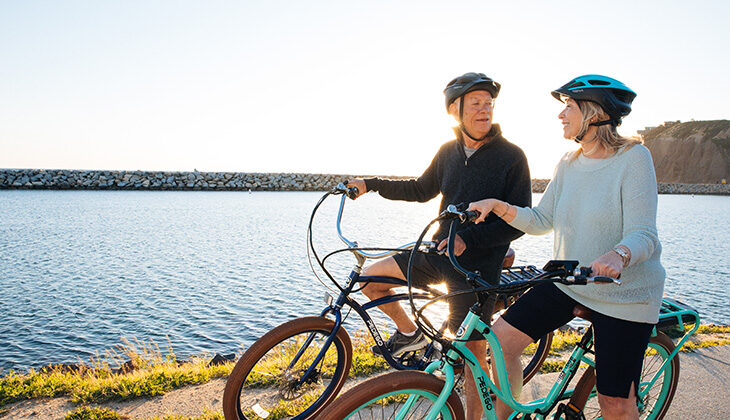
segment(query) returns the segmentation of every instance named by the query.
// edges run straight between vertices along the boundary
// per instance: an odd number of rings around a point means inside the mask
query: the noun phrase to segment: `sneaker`
[[[396,330],[394,334],[386,341],[386,346],[393,357],[397,357],[406,352],[419,350],[427,346],[428,341],[422,332],[419,330],[412,336],[405,336],[400,331]],[[381,354],[380,348],[376,345],[371,347],[372,352],[379,355]]]

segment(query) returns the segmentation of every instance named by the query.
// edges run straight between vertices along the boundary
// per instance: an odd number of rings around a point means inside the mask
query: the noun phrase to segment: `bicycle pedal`
[[[562,403],[558,405],[556,412],[556,419],[562,414],[566,420],[585,420],[585,417],[582,411],[570,403],[566,404]]]

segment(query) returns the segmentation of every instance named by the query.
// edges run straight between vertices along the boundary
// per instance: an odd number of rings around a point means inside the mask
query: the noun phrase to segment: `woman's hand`
[[[492,212],[497,204],[502,203],[501,201],[494,199],[486,199],[470,203],[466,211],[477,211],[480,213],[478,218],[473,223],[478,223],[483,222],[490,212]]]
[[[592,270],[592,276],[606,276],[614,278],[618,278],[620,275],[623,268],[623,260],[615,251],[609,251],[591,263],[590,267]]]

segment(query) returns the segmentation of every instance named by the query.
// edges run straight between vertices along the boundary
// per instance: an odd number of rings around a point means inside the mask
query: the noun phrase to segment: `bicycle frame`
[[[363,281],[391,283],[406,286],[405,282],[396,278],[372,276],[360,277],[360,266],[356,265],[348,277],[347,284],[336,300],[321,312],[320,316],[324,317],[329,314],[334,316],[335,326],[325,341],[324,345],[307,370],[297,382],[304,383],[309,379],[325,356],[340,328],[343,328],[342,308],[346,305],[352,308],[362,319],[376,343],[380,347],[382,355],[390,366],[399,370],[415,369],[422,370],[429,364],[422,359],[411,365],[405,365],[395,359],[385,345],[380,333],[367,311],[380,305],[409,299],[407,293],[395,294],[374,300],[361,305],[349,296],[358,282]],[[314,335],[311,335],[291,361],[289,367],[294,366],[311,342]],[[434,299],[434,293],[417,293],[412,296],[417,299]],[[428,360],[434,350],[433,344],[429,344],[424,353],[424,359]],[[328,301],[331,296],[327,293]]]
[[[367,327],[377,345],[380,347],[382,355],[390,366],[398,370],[415,369],[423,370],[429,364],[421,359],[410,365],[406,365],[397,361],[386,347],[381,335],[367,311],[380,305],[409,299],[407,293],[396,294],[377,299],[362,305],[350,297],[357,284],[364,281],[395,284],[407,287],[407,282],[396,278],[373,276],[359,277],[366,259],[375,259],[384,258],[400,252],[408,251],[414,246],[415,242],[404,245],[397,249],[378,253],[370,253],[358,248],[357,242],[350,240],[343,235],[341,227],[341,222],[347,195],[343,194],[340,200],[336,223],[337,234],[340,239],[354,255],[357,262],[353,267],[343,287],[335,282],[335,286],[341,291],[335,300],[328,292],[326,296],[328,306],[320,312],[320,316],[324,317],[328,315],[334,316],[335,325],[321,349],[308,369],[298,382],[305,383],[312,375],[332,344],[338,331],[343,327],[342,308],[346,305],[352,308],[360,316]],[[289,367],[295,365],[313,339],[314,335],[310,335],[291,362]],[[423,293],[415,293],[413,298],[422,299],[433,299],[438,292]],[[434,352],[433,343],[427,347],[424,355],[426,359]],[[347,190],[343,184],[336,187],[341,190]]]
[[[503,354],[500,344],[488,325],[482,321],[476,313],[470,311],[461,326],[459,335],[453,343],[453,348],[446,351],[442,359],[431,363],[424,371],[428,373],[439,371],[444,374],[446,384],[425,420],[435,419],[453,390],[455,379],[453,365],[460,356],[470,368],[478,389],[487,420],[497,420],[495,406],[491,397],[490,392],[516,411],[508,418],[512,419],[523,413],[533,413],[536,419],[543,419],[562,400],[570,398],[574,390],[567,389],[569,383],[576,374],[581,363],[595,368],[595,360],[586,356],[592,344],[592,330],[588,330],[572,353],[546,397],[524,404],[516,401],[510,388]],[[684,322],[691,322],[695,325],[681,338],[675,349],[657,371],[648,383],[641,382],[645,389],[649,389],[665,370],[667,365],[677,354],[686,341],[699,327],[699,315],[695,310],[670,299],[666,299],[662,302],[665,310],[660,316],[660,322],[675,319],[679,326],[684,327]],[[458,338],[469,337],[473,331],[478,332],[487,340],[492,353],[492,368],[496,368],[499,379],[499,389],[482,368],[474,355],[466,346],[466,342]],[[400,414],[406,413],[412,406],[416,398],[412,395],[404,405]],[[643,390],[637,390],[637,400],[640,404],[644,399]],[[651,335],[656,335],[656,327]]]
[[[478,389],[486,418],[492,420],[497,420],[494,402],[490,396],[490,392],[510,406],[516,411],[512,418],[520,413],[533,413],[537,411],[548,412],[565,394],[565,389],[577,370],[579,363],[591,361],[583,357],[587,349],[580,346],[576,347],[562,371],[557,381],[552,387],[547,397],[527,404],[522,404],[516,401],[510,389],[504,358],[500,344],[488,325],[481,320],[478,315],[470,311],[460,327],[460,334],[453,343],[453,349],[449,349],[442,360],[433,362],[425,370],[428,374],[439,370],[445,375],[446,385],[436,401],[432,410],[426,419],[431,420],[436,418],[441,407],[453,390],[454,372],[452,365],[460,356],[464,359],[466,365],[470,368]],[[492,355],[492,366],[497,369],[501,389],[498,389],[487,373],[482,369],[473,353],[466,346],[466,341],[459,340],[460,337],[468,337],[475,331],[480,333],[488,342]],[[404,408],[410,408],[410,401],[405,404]]]

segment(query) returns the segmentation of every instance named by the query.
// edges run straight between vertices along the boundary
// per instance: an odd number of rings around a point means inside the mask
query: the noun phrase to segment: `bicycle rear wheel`
[[[669,356],[675,347],[671,339],[659,331],[656,336],[651,338],[644,359],[637,398],[637,402],[640,418],[648,420],[661,420],[668,410],[676,390],[679,377],[680,368],[679,357],[674,357],[663,372],[660,372],[660,367]],[[586,371],[586,381],[582,377],[578,384],[574,393],[579,398],[581,394],[588,397],[583,412],[587,420],[601,418],[601,413],[595,388],[595,376],[589,377]],[[658,373],[659,375],[656,381],[652,384],[649,383]]]
[[[432,375],[418,371],[397,371],[384,374],[363,382],[349,390],[332,403],[318,419],[325,420],[339,420],[354,418],[359,420],[372,419],[390,419],[395,418],[406,402],[410,396],[416,396],[415,400],[406,414],[397,418],[408,419],[423,419],[431,409],[439,394],[445,386],[445,382]],[[437,419],[448,420],[464,420],[464,411],[461,401],[454,391],[444,404]]]
[[[339,329],[322,360],[316,365],[308,377],[303,377],[310,368],[334,328],[334,321],[321,317],[304,317],[287,322],[275,328],[256,341],[244,354],[234,368],[226,384],[223,401],[225,419],[251,419],[276,418],[309,419],[315,417],[337,394],[347,378],[352,362],[352,343],[344,327]]]

